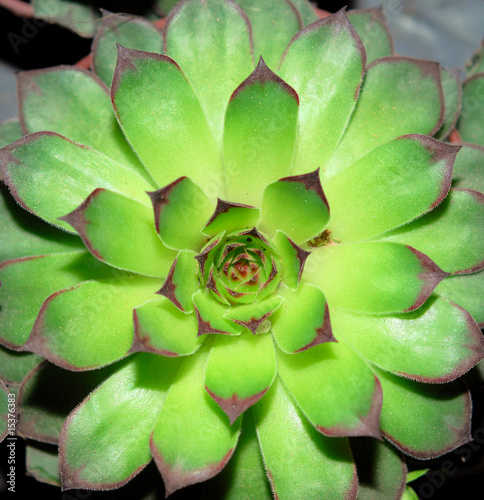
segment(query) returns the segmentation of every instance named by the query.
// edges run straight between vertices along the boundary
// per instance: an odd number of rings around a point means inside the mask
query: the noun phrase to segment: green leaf
[[[406,483],[409,483],[425,475],[431,469],[423,469],[419,470],[416,470],[408,472],[407,477]]]
[[[153,298],[154,294],[159,287],[159,280],[138,276],[121,276],[117,278],[85,282],[69,289],[62,290],[50,296],[42,306],[26,348],[42,356],[61,367],[72,370],[87,370],[106,365],[127,355],[133,340],[133,326],[132,309]]]
[[[24,135],[20,122],[19,118],[12,118],[0,122],[0,148],[2,148],[10,143],[15,141],[19,139]]]
[[[231,426],[227,417],[206,391],[203,382],[209,347],[206,343],[195,356],[184,358],[183,365],[171,386],[170,390],[156,421],[151,438],[151,452],[164,480],[166,496],[185,486],[204,481],[216,475],[227,463],[234,451],[240,430],[240,419]]]
[[[482,122],[482,117],[484,102],[484,98],[482,90],[484,85],[484,73],[477,73],[465,81],[463,85],[462,106],[462,112],[458,124],[458,130],[463,141],[473,143],[484,146],[484,125]]]
[[[378,313],[407,312],[418,308],[424,303],[437,285],[447,275],[422,253],[412,248],[398,243],[386,242],[367,242],[323,247],[312,252],[308,258],[302,280],[315,284],[323,290],[329,305],[362,312]]]
[[[85,399],[69,416],[62,429],[59,450],[63,489],[78,488],[100,490],[119,488],[144,468],[151,459],[149,443],[150,434],[171,383],[179,366],[179,361],[151,354],[137,354],[127,363]]]
[[[228,308],[224,314],[224,318],[227,318],[236,323],[243,326],[251,331],[255,335],[261,333],[266,333],[270,328],[271,317],[280,306],[283,300],[276,294],[262,300],[251,303]]]
[[[297,174],[306,173],[326,165],[344,131],[357,99],[365,65],[365,55],[363,47],[348,19],[344,11],[340,11],[336,14],[322,19],[299,32],[291,42],[281,63],[279,75],[296,90],[300,99],[300,108],[298,118],[297,142],[292,173]]]
[[[298,97],[295,91],[267,67],[261,58],[256,69],[233,93],[227,108],[225,119],[223,144],[224,152],[224,168],[227,196],[230,200],[258,206],[261,200],[262,192],[266,185],[288,174],[290,167],[295,142],[298,107]]]
[[[267,63],[272,69],[276,68],[286,47],[292,38],[302,27],[302,20],[300,15],[293,3],[289,0],[234,0],[246,12],[251,24],[254,40],[254,56],[257,61],[261,55]]]
[[[453,187],[456,187],[460,189],[472,189],[484,193],[484,147],[473,144],[464,144],[456,157],[453,174]]]
[[[380,239],[407,244],[426,254],[440,267],[447,272],[461,274],[476,272],[484,267],[484,194],[475,191],[452,189],[446,199],[437,207],[433,211],[409,224],[384,235]]]
[[[445,104],[445,108],[444,121],[442,127],[435,136],[438,140],[445,140],[454,129],[460,114],[462,105],[462,88],[460,70],[456,68],[451,69],[445,68],[441,68],[442,87],[443,89]]]
[[[105,155],[112,160],[121,164],[143,177],[146,181],[151,183],[151,179],[127,143],[116,120],[106,86],[90,72],[76,68],[61,66],[55,68],[23,72],[18,74],[18,84],[20,119],[24,130],[29,133],[44,131],[55,132],[76,142],[87,146]]]
[[[365,48],[367,59],[367,65],[378,59],[387,56],[391,56],[394,52],[393,41],[385,17],[385,13],[382,6],[381,7],[356,10],[353,10],[348,13],[349,20],[355,29]]]
[[[435,290],[435,292],[445,297],[459,305],[469,312],[482,329],[484,326],[484,309],[482,301],[484,294],[484,270],[480,272],[468,275],[462,275],[450,276],[441,282]]]
[[[182,356],[192,354],[198,349],[203,339],[197,337],[198,329],[196,315],[183,313],[165,297],[158,300],[147,302],[134,310],[135,337],[131,351],[145,351],[167,356]]]
[[[404,491],[407,473],[405,464],[400,454],[396,451],[394,447],[385,442],[380,442],[370,438],[360,438],[351,440],[351,448],[355,460],[358,473],[358,500],[380,500],[397,499],[401,500],[401,496]]]
[[[467,442],[471,439],[470,430],[471,402],[469,393],[462,383],[458,381],[443,385],[424,384],[393,375],[375,368],[383,388],[383,403],[380,424],[383,435],[398,448],[411,456],[420,459],[427,459],[434,458],[454,449]]]
[[[343,342],[325,343],[296,354],[286,354],[281,351],[278,352],[278,372],[285,385],[294,397],[298,405],[313,425],[322,433],[330,437],[353,436],[371,436],[379,439],[379,420],[382,397],[380,384],[366,363]]]
[[[19,385],[31,370],[41,363],[42,359],[41,357],[31,353],[17,352],[4,347],[0,345],[0,379],[9,384],[10,385]]]
[[[423,382],[441,383],[450,381],[464,374],[484,357],[484,340],[478,326],[467,312],[452,302],[436,296],[431,296],[427,302],[416,311],[404,314],[387,316],[372,316],[353,313],[332,307],[330,312],[333,329],[337,337],[344,338],[361,356],[387,371]]]
[[[23,345],[29,336],[42,304],[49,296],[59,290],[75,285],[80,282],[90,279],[111,277],[119,272],[95,260],[86,252],[81,252],[62,253],[36,257],[29,257],[7,261],[0,264],[0,280],[2,284],[0,291],[0,333],[3,344],[10,348],[17,349]]]
[[[284,300],[272,319],[272,332],[278,345],[284,352],[295,353],[315,346],[322,343],[335,341],[332,331],[328,309],[323,292],[317,287],[303,282],[296,291],[283,287],[278,291]]]
[[[366,239],[407,223],[438,205],[448,193],[451,184],[453,163],[459,147],[441,143],[427,136],[409,135],[388,142],[374,149],[335,177],[329,180],[324,187],[331,211],[331,219],[329,226],[335,237],[344,242]]]
[[[401,499],[402,500],[419,500],[419,498],[417,494],[414,490],[414,489],[409,486],[406,486],[402,496]]]
[[[61,486],[61,481],[59,469],[59,461],[56,447],[36,443],[35,445],[29,443],[26,447],[26,470],[27,474],[39,482],[59,487]]]
[[[102,22],[94,38],[92,47],[93,69],[105,84],[109,87],[111,84],[116,64],[117,56],[116,43],[134,49],[161,53],[163,44],[162,35],[154,25],[150,22],[141,17],[130,15],[117,15],[103,10],[103,17]]]
[[[57,445],[60,432],[65,420],[73,408],[113,372],[113,365],[102,369],[82,373],[67,371],[45,361],[33,369],[21,384],[18,396],[18,409],[22,416],[17,426],[18,434],[26,438]]]
[[[303,27],[313,22],[318,20],[318,17],[316,13],[315,9],[313,5],[310,1],[306,0],[291,0],[292,4],[297,8],[301,17],[302,23],[302,27]]]
[[[281,231],[277,231],[273,241],[277,248],[281,262],[282,283],[293,290],[296,290],[304,268],[305,262],[310,253],[296,245],[296,244]]]
[[[165,247],[156,233],[152,217],[152,212],[148,206],[149,200],[144,204],[115,192],[103,189],[96,189],[75,210],[61,218],[78,232],[87,248],[97,259],[117,268],[150,276],[162,277],[166,275],[177,253]]]
[[[357,486],[356,471],[346,439],[336,439],[323,436],[314,429],[294,404],[280,381],[276,380],[268,394],[256,404],[253,411],[260,445],[266,470],[270,480],[274,497],[282,500],[300,498],[311,500],[321,499],[323,492],[326,499],[356,498]]]
[[[205,374],[205,387],[207,391],[228,417],[231,424],[245,411],[263,397],[270,387],[276,375],[276,362],[274,345],[270,335],[253,335],[247,331],[239,336],[233,337],[220,335],[214,338]]]
[[[157,293],[166,297],[179,309],[183,312],[189,313],[194,311],[192,298],[193,294],[199,289],[200,285],[197,273],[198,269],[198,264],[195,258],[194,252],[190,251],[181,251],[175,260],[162,287]]]
[[[298,245],[321,233],[330,219],[329,206],[319,180],[319,169],[311,173],[283,178],[267,186],[264,191],[262,202],[262,218],[260,224],[262,230],[274,234],[279,230],[283,232]]]
[[[20,207],[11,196],[6,187],[3,183],[0,187],[0,232],[2,239],[0,246],[0,261],[10,260],[15,258],[30,257],[43,254],[62,253],[74,250],[80,250],[84,248],[80,238],[57,229],[39,219]]]
[[[245,500],[273,500],[273,496],[267,479],[255,430],[249,409],[245,415],[241,434],[235,451],[227,466],[211,480],[206,483],[207,492],[210,499],[217,500],[240,500],[241,497]]]
[[[444,113],[443,98],[439,64],[434,62],[407,58],[398,56],[392,56],[377,60],[368,67],[357,106],[343,137],[328,166],[322,173],[324,180],[332,178],[377,146],[406,134],[425,134],[432,135],[441,128]]]
[[[182,250],[199,250],[205,242],[205,238],[201,231],[213,211],[213,206],[201,188],[188,177],[181,177],[172,183],[156,191],[148,193],[152,201],[155,217],[155,226],[162,240],[167,247]]]
[[[233,232],[237,230],[250,229],[256,226],[260,218],[260,209],[242,204],[228,202],[218,199],[216,208],[202,232],[210,237],[224,231]]]
[[[250,23],[244,12],[233,2],[226,0],[213,0],[206,2],[190,0],[179,4],[170,14],[164,29],[164,45],[165,53],[174,59],[181,66],[199,99],[217,143],[221,143],[225,110],[232,92],[253,70],[252,40]]]
[[[197,291],[193,297],[193,301],[198,323],[198,335],[209,334],[217,334],[238,335],[243,331],[243,327],[223,317],[227,310],[227,306],[218,301],[208,289]]]
[[[0,167],[5,182],[18,203],[24,208],[50,223],[72,231],[69,225],[58,218],[73,210],[96,188],[109,189],[144,203],[149,202],[145,192],[151,189],[151,185],[140,176],[104,155],[90,148],[76,144],[66,138],[50,132],[41,132],[30,135],[0,150]]]
[[[64,27],[72,30],[80,36],[89,38],[93,36],[96,30],[96,21],[99,17],[96,10],[93,6],[78,1],[60,0],[33,0],[32,4],[34,9],[34,14],[36,18],[43,19],[51,23],[56,23]]]
[[[145,166],[160,187],[172,182],[189,171],[192,179],[215,198],[220,191],[221,159],[200,104],[190,84],[177,64],[167,56],[133,50],[118,45],[118,59],[111,89],[113,103],[121,126],[128,140]]]

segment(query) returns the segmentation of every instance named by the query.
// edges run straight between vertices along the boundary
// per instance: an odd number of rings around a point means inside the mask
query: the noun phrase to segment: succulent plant
[[[483,324],[484,211],[482,147],[444,143],[454,128],[461,108],[459,75],[432,62],[395,56],[381,10],[342,11],[320,20],[306,1],[186,0],[177,5],[168,18],[162,36],[144,20],[107,14],[93,44],[93,72],[67,66],[19,74],[20,122],[24,136],[0,150],[1,177],[22,211],[4,192],[2,227],[5,244],[1,254],[0,324],[3,344],[18,353],[3,352],[3,377],[14,385],[34,366],[19,388],[20,435],[53,444],[58,442],[62,488],[111,489],[124,485],[154,459],[169,495],[183,487],[209,480],[210,498],[356,498],[400,498],[405,488],[406,469],[397,450],[421,460],[436,457],[470,440],[471,397],[459,378],[484,357]],[[29,460],[49,463],[43,478],[55,476],[56,457],[32,447]],[[1,138],[19,134],[17,121],[3,126]],[[47,381],[59,390],[53,401]]]

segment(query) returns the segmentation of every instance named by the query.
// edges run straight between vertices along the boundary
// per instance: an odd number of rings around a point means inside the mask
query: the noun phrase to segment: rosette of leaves
[[[161,37],[151,31],[140,43],[160,44],[149,52],[120,45],[113,56],[111,15],[94,42],[94,72],[65,67],[19,74],[20,120],[25,136],[0,150],[1,176],[20,208],[6,196],[2,223],[8,244],[3,251],[0,325],[3,344],[10,349],[35,353],[48,361],[32,370],[19,388],[20,434],[59,446],[62,488],[111,489],[124,485],[154,458],[168,495],[183,487],[211,479],[211,498],[255,498],[400,498],[405,488],[406,468],[394,447],[419,460],[438,456],[470,440],[471,395],[458,379],[484,356],[484,342],[477,322],[483,322],[482,296],[467,278],[481,276],[484,265],[482,172],[465,168],[474,149],[440,142],[452,131],[460,109],[460,81],[454,72],[441,69],[437,63],[395,56],[380,10],[339,12],[320,21],[306,2],[274,1],[187,0],[172,10]],[[143,23],[117,17],[116,33],[130,46],[130,32]],[[452,185],[453,164],[470,184]],[[71,401],[79,392],[88,395],[77,405]]]

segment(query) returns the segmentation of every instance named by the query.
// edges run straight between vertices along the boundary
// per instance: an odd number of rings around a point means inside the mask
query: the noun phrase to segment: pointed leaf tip
[[[225,466],[233,455],[235,448],[230,449],[225,456],[219,463],[215,463],[199,469],[184,470],[180,464],[173,466],[165,461],[151,438],[150,443],[151,453],[163,479],[165,487],[165,499],[178,490],[191,485],[206,481],[217,475]]]
[[[453,172],[453,168],[457,154],[461,150],[462,146],[460,145],[450,144],[441,142],[431,137],[418,135],[412,135],[402,136],[401,139],[405,139],[407,138],[419,140],[422,144],[432,155],[431,162],[437,164],[444,163],[444,168],[442,174],[441,189],[439,194],[429,208],[430,211],[442,202],[442,201],[447,195],[451,187]]]
[[[310,173],[282,178],[266,186],[263,194],[261,226],[270,233],[274,233],[280,230],[297,243],[300,244],[320,234],[326,226],[330,217],[329,205],[320,183],[319,168]]]
[[[438,284],[449,275],[449,274],[436,265],[428,256],[412,247],[408,245],[404,246],[411,251],[417,258],[422,268],[422,270],[417,277],[424,282],[424,284],[421,289],[414,304],[408,308],[403,311],[405,312],[409,312],[419,308],[428,298]]]
[[[180,311],[184,311],[183,307],[178,300],[175,292],[176,288],[176,284],[174,284],[173,280],[174,268],[176,264],[176,260],[174,264],[171,268],[167,277],[161,288],[155,294],[161,295],[169,299]]]
[[[257,66],[251,75],[239,85],[233,93],[229,102],[231,102],[246,88],[254,84],[259,83],[263,85],[269,82],[272,82],[278,85],[296,100],[295,101],[299,106],[299,97],[296,91],[267,66],[262,56],[260,56]]]
[[[155,217],[155,226],[158,233],[160,230],[160,219],[163,208],[169,203],[170,195],[177,185],[188,177],[184,176],[180,177],[170,184],[164,187],[152,192],[147,192],[147,193],[151,200],[153,206]]]
[[[307,191],[314,191],[321,200],[326,206],[329,212],[330,208],[322,187],[319,174],[321,168],[317,168],[315,171],[304,174],[293,176],[286,177],[279,180],[279,182],[294,182],[299,183],[303,185]]]
[[[241,398],[235,393],[229,398],[225,398],[218,396],[213,392],[209,390],[207,386],[204,386],[207,392],[222,409],[229,419],[231,425],[233,425],[237,418],[258,401],[265,395],[269,388],[267,388],[256,394],[245,398]]]
[[[114,102],[114,98],[119,88],[122,76],[127,70],[136,72],[137,68],[133,61],[136,58],[153,59],[158,61],[162,61],[173,64],[175,66],[180,69],[177,63],[172,59],[166,55],[129,48],[117,43],[116,44],[118,53],[118,57],[113,77],[111,88],[111,95],[114,107],[117,108]]]
[[[217,205],[213,213],[203,229],[203,233],[211,236],[219,233],[224,230],[230,232],[246,228],[254,227],[258,223],[260,216],[260,209],[249,205],[239,203],[227,202],[217,197]]]
[[[314,339],[308,344],[296,350],[295,353],[297,353],[326,342],[338,342],[336,338],[334,337],[330,321],[329,310],[328,304],[326,302],[325,307],[323,324],[320,327],[316,328],[316,335]]]
[[[71,212],[57,219],[66,222],[76,230],[91,254],[100,260],[104,260],[99,251],[95,249],[87,235],[86,227],[89,222],[85,216],[85,211],[96,197],[102,192],[107,191],[103,188],[97,188],[75,209]]]

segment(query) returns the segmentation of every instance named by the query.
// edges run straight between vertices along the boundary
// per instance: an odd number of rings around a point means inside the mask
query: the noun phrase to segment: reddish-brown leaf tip
[[[212,327],[210,321],[204,320],[198,308],[194,303],[194,308],[196,315],[197,319],[198,329],[197,337],[207,334],[218,334],[231,335],[231,333]]]
[[[229,419],[231,426],[235,422],[237,418],[251,406],[261,399],[265,395],[269,388],[269,387],[258,393],[245,398],[241,398],[235,393],[229,398],[225,398],[218,396],[206,386],[205,387],[206,391],[225,413]]]
[[[180,311],[185,312],[182,305],[177,298],[176,293],[176,289],[177,285],[173,282],[173,278],[178,259],[177,256],[170,269],[168,274],[161,288],[155,293],[165,297],[169,299]]]
[[[117,43],[116,44],[118,52],[118,56],[111,86],[111,97],[115,111],[116,110],[115,101],[115,96],[118,91],[123,75],[127,71],[138,71],[134,62],[135,59],[151,59],[155,61],[166,62],[172,64],[181,71],[180,67],[178,65],[174,60],[167,56],[162,54],[143,51],[129,48]]]
[[[286,237],[289,242],[296,252],[296,257],[299,261],[298,284],[300,280],[304,269],[305,263],[311,252],[305,250],[299,246],[290,238],[286,235]]]
[[[183,176],[166,186],[155,191],[147,193],[151,200],[153,206],[155,219],[155,224],[157,232],[159,232],[160,226],[160,218],[161,218],[163,209],[169,202],[170,195],[175,187],[182,181],[187,177]]]
[[[317,195],[323,202],[326,206],[329,212],[330,208],[322,187],[320,180],[319,173],[320,169],[319,168],[314,171],[309,173],[282,178],[277,182],[293,182],[298,183],[304,186],[307,191],[314,191]]]
[[[230,449],[224,457],[218,462],[210,464],[202,468],[196,469],[187,469],[180,463],[170,464],[163,458],[151,436],[150,441],[150,446],[151,454],[160,473],[164,482],[165,488],[165,498],[167,498],[176,491],[187,486],[205,481],[217,475],[226,465],[234,453],[234,448]]]
[[[361,77],[363,78],[364,73],[366,70],[366,63],[367,57],[364,45],[350,21],[346,13],[346,6],[335,13],[334,14],[316,9],[319,19],[303,28],[294,35],[284,52],[279,65],[279,69],[281,67],[287,54],[293,43],[297,42],[298,39],[308,35],[324,26],[332,26],[334,30],[335,35],[344,30],[346,30],[354,40],[357,49],[360,54],[362,63],[362,68]],[[361,81],[355,92],[355,101],[358,98],[361,84]],[[319,14],[324,12],[324,16]]]
[[[324,314],[323,323],[320,327],[316,328],[316,334],[314,338],[310,343],[303,347],[295,351],[297,353],[318,345],[323,343],[332,342],[337,342],[337,341],[333,334],[330,320],[329,309],[328,305],[326,302]]]
[[[413,305],[403,311],[405,312],[409,312],[417,309],[425,302],[436,287],[445,277],[449,276],[449,273],[445,272],[426,255],[423,253],[408,245],[404,245],[418,258],[422,270],[417,276],[423,283],[422,287]]]
[[[94,247],[87,234],[87,226],[89,222],[85,217],[84,213],[89,206],[98,195],[106,190],[103,188],[96,188],[81,204],[81,205],[68,214],[58,218],[61,220],[71,225],[78,233],[86,247],[94,257],[101,261],[104,261],[104,259],[97,249]]]
[[[253,317],[247,321],[239,320],[231,318],[231,321],[240,325],[250,330],[255,336],[259,328],[266,320],[268,318],[275,312],[273,311],[269,311],[262,316],[258,318]]]
[[[229,102],[232,102],[242,92],[247,88],[255,84],[260,84],[263,86],[268,83],[272,82],[280,86],[280,88],[293,97],[299,105],[299,97],[296,91],[288,84],[273,72],[265,63],[261,55],[258,64],[252,74],[237,87],[231,96]]]
[[[217,197],[217,204],[213,214],[212,214],[210,218],[205,225],[205,229],[208,226],[222,214],[228,213],[230,209],[235,208],[240,208],[255,209],[255,207],[248,205],[237,203],[224,201]]]

